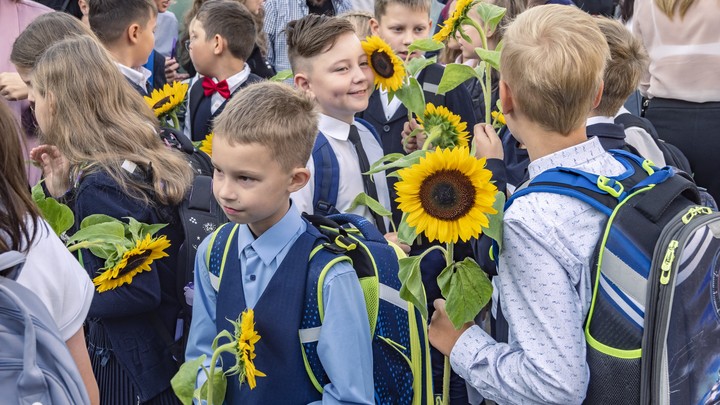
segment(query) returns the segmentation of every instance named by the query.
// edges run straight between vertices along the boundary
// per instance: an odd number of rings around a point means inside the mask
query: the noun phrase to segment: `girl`
[[[26,254],[25,264],[16,281],[34,292],[47,307],[79,370],[92,404],[99,404],[97,384],[93,376],[84,338],[83,323],[87,314],[93,294],[93,286],[87,274],[73,257],[39,214],[37,209],[28,192],[26,171],[20,141],[14,134],[18,131],[15,119],[8,107],[0,102],[0,219],[0,251],[17,250]]]
[[[62,40],[49,48],[39,60],[30,76],[29,98],[35,102],[35,113],[45,144],[31,151],[31,158],[42,166],[47,190],[51,195],[64,201],[74,210],[77,226],[90,214],[103,214],[119,219],[130,217],[147,224],[168,223],[158,234],[167,237],[171,245],[166,251],[169,257],[152,262],[150,271],[137,273],[129,283],[101,293],[95,292],[87,322],[87,339],[93,370],[98,381],[102,404],[176,404],[177,400],[170,387],[170,379],[178,369],[170,352],[180,306],[175,293],[175,271],[179,247],[184,237],[175,207],[186,195],[192,176],[190,167],[179,153],[164,146],[157,135],[154,115],[123,77],[100,44],[88,35]],[[82,251],[82,262],[92,278],[96,276],[105,262],[88,251]],[[121,271],[133,273],[130,264],[145,260],[155,250],[138,246]]]

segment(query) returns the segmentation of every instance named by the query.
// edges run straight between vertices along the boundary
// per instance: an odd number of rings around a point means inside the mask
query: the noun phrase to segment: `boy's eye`
[[[426,31],[426,27],[422,26],[424,27],[417,27],[415,30],[416,32],[421,33],[425,31]]]

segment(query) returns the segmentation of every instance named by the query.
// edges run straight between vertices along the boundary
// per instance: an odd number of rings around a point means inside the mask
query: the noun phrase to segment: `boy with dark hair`
[[[366,56],[352,26],[347,20],[336,17],[310,15],[292,22],[286,28],[289,58],[293,69],[295,85],[314,98],[319,109],[319,131],[313,155],[308,162],[311,178],[308,185],[292,196],[299,209],[308,213],[328,214],[334,210],[345,212],[359,193],[364,192],[379,201],[386,209],[390,209],[390,198],[385,173],[381,172],[370,176],[362,174],[368,171],[371,163],[380,159],[383,155],[382,147],[371,126],[355,119],[355,114],[366,109],[373,82],[373,75]],[[388,230],[386,220],[362,205],[350,212],[367,217],[383,234]],[[338,195],[333,200],[324,194],[323,182],[333,182]],[[329,175],[327,169],[332,167],[332,159],[336,161],[337,177]],[[323,154],[319,152],[322,147],[329,151],[327,158],[320,160]]]
[[[195,81],[189,92],[184,133],[194,141],[201,141],[212,131],[214,118],[222,112],[227,102],[237,90],[251,83],[257,82],[262,79],[251,73],[249,65],[245,62],[252,52],[256,37],[255,25],[252,15],[245,6],[235,1],[225,0],[212,0],[203,4],[189,26],[190,36],[187,45],[194,67],[202,78]]]
[[[157,8],[154,2],[150,0],[94,0],[89,2],[88,18],[91,29],[109,52],[128,81],[140,94],[147,95],[155,88],[161,88],[166,82],[164,74],[164,58],[160,57],[157,62],[161,66],[153,72],[143,67],[153,52],[154,40],[154,32],[157,21]],[[153,77],[152,85],[148,80]]]
[[[213,193],[231,222],[206,238],[199,248],[195,268],[195,294],[192,323],[186,357],[211,356],[213,339],[220,330],[235,331],[231,321],[247,308],[254,309],[255,327],[261,338],[255,345],[254,366],[267,375],[258,379],[254,390],[239,384],[237,377],[229,377],[225,404],[309,404],[373,404],[373,367],[371,343],[364,297],[355,271],[347,261],[339,261],[330,267],[322,283],[324,316],[317,340],[317,349],[323,369],[331,382],[322,387],[316,387],[308,376],[298,335],[302,320],[310,252],[322,240],[318,231],[301,217],[300,212],[290,200],[290,194],[302,188],[311,176],[305,165],[311,152],[317,131],[317,119],[312,101],[286,84],[266,82],[249,86],[232,99],[216,123],[212,154],[215,171]],[[219,269],[217,252],[229,251],[223,269]],[[234,355],[222,358],[226,370],[235,362]],[[206,378],[201,371],[198,376],[200,382]]]

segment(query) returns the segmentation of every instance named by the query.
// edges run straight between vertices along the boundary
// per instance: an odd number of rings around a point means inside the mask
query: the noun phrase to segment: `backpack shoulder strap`
[[[382,145],[382,141],[380,136],[375,128],[372,124],[365,120],[361,118],[355,117],[355,121],[356,121],[362,124],[365,128],[369,130],[370,132],[378,142],[381,146]]]
[[[445,94],[438,94],[438,88],[444,72],[444,67],[436,62],[427,66],[424,70],[424,74],[422,86],[426,102],[428,103],[432,103],[437,106],[440,105],[445,105]]]
[[[209,272],[211,283],[216,293],[219,289],[220,283],[228,254],[231,248],[232,242],[240,225],[232,223],[226,223],[216,230],[212,235],[206,251],[205,259],[207,268]]]
[[[314,212],[319,215],[328,215],[337,211],[335,207],[337,203],[339,184],[339,163],[335,154],[325,135],[321,132],[318,132],[312,153],[314,167],[315,171],[314,176],[314,183],[313,206]]]

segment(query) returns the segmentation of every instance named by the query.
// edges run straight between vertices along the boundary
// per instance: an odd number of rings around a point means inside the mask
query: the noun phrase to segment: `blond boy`
[[[430,327],[430,342],[450,358],[453,369],[486,397],[500,403],[559,404],[581,404],[585,396],[589,380],[583,324],[590,305],[590,264],[606,216],[587,204],[567,196],[544,193],[533,193],[517,198],[505,214],[503,241],[495,283],[497,291],[498,342],[478,327],[467,324],[457,332],[449,322],[441,299],[435,302],[436,309]],[[530,159],[529,174],[531,179],[546,170],[560,166],[576,168],[587,172],[611,176],[624,172],[624,167],[603,149],[597,139],[588,140],[585,129],[586,117],[600,100],[604,67],[609,56],[607,44],[594,19],[577,8],[557,5],[547,5],[529,10],[519,15],[506,31],[501,63],[500,97],[507,124],[518,140],[526,145]]]

